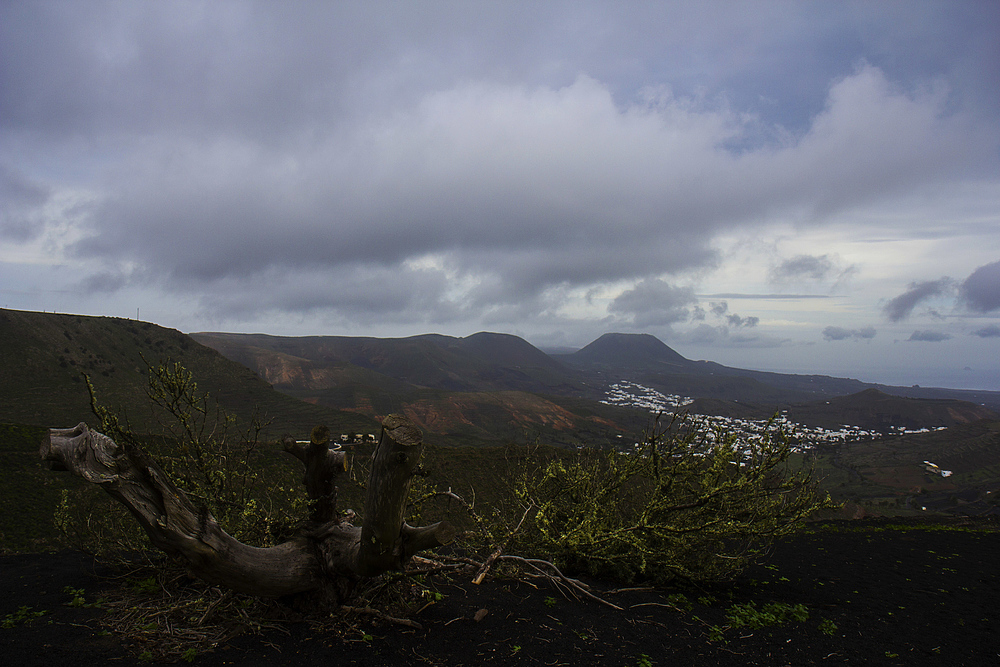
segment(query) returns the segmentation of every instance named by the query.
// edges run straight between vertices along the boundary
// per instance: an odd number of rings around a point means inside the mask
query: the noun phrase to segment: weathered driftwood
[[[305,468],[304,481],[311,504],[311,519],[300,535],[275,547],[259,548],[243,544],[225,532],[205,508],[198,508],[167,477],[161,468],[141,448],[124,446],[81,423],[71,429],[51,429],[39,452],[53,470],[66,470],[97,484],[129,509],[157,548],[185,560],[194,576],[245,593],[275,597],[323,589],[341,599],[357,578],[402,569],[416,552],[448,543],[454,538],[454,529],[445,522],[419,528],[408,526],[402,518],[411,477],[422,452],[421,432],[403,417],[392,415],[385,419],[380,441],[374,453],[363,525],[352,525],[353,514],[337,516],[335,478],[348,467],[345,453],[329,449],[329,432],[323,427],[315,428],[308,446],[285,437],[284,449],[301,460]]]

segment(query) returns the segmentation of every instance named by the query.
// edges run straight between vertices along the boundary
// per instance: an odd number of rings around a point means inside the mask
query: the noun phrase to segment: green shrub
[[[832,505],[828,495],[817,490],[810,469],[789,469],[790,444],[784,433],[769,427],[759,441],[741,442],[732,432],[697,429],[681,417],[662,427],[658,418],[642,445],[632,452],[584,450],[524,467],[513,490],[522,508],[530,508],[530,523],[519,532],[517,547],[508,550],[546,555],[569,569],[626,580],[641,578],[663,583],[676,577],[698,580],[722,580],[732,577],[756,559],[776,537],[789,533],[810,513]]]
[[[127,418],[98,403],[93,386],[88,381],[93,412],[100,422],[96,429],[124,447],[140,447],[149,452],[174,483],[197,505],[210,512],[226,531],[242,542],[256,546],[270,546],[279,541],[305,513],[306,499],[300,488],[289,480],[276,480],[264,462],[260,436],[264,425],[258,418],[242,428],[204,393],[200,392],[192,374],[179,363],[150,366],[147,389],[151,407],[163,430],[156,434],[137,434],[130,428]],[[86,487],[73,492],[64,491],[54,517],[56,525],[73,545],[95,553],[136,552],[148,549],[148,541],[138,525],[121,505],[95,487]]]
[[[732,606],[727,613],[727,620],[731,628],[759,629],[766,627],[783,625],[793,620],[800,623],[809,619],[809,612],[803,604],[792,604],[773,602],[767,603],[759,610],[753,602],[745,604],[737,604]]]

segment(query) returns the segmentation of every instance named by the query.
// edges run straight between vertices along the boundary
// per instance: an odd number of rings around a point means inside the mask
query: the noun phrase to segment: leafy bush
[[[297,485],[274,480],[262,458],[260,435],[264,425],[258,418],[240,431],[234,418],[217,406],[206,393],[200,392],[191,372],[178,363],[150,366],[146,391],[152,409],[162,428],[160,434],[136,435],[125,417],[98,403],[94,388],[88,381],[93,412],[100,422],[97,429],[124,447],[140,447],[150,452],[175,485],[195,503],[211,513],[223,528],[240,541],[257,546],[269,546],[278,542],[304,513],[306,500]],[[149,546],[145,536],[121,505],[95,488],[84,488],[74,492],[63,491],[54,522],[73,545],[97,553],[142,551]]]
[[[758,441],[742,442],[732,433],[694,428],[685,418],[675,418],[663,427],[658,417],[641,446],[630,452],[587,450],[524,467],[514,488],[521,507],[530,508],[531,522],[518,533],[518,549],[548,556],[567,568],[625,580],[650,579],[661,584],[676,577],[697,580],[729,579],[761,555],[775,538],[789,533],[810,513],[832,505],[827,494],[820,492],[813,481],[811,469],[789,470],[790,443],[784,433],[770,426]]]

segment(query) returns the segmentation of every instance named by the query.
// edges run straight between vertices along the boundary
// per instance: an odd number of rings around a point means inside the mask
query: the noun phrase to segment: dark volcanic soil
[[[291,623],[260,635],[243,635],[193,659],[197,665],[385,665],[408,664],[459,665],[501,664],[508,665],[1000,665],[1000,525],[994,520],[940,523],[907,523],[901,531],[898,519],[824,523],[778,545],[767,564],[754,567],[729,588],[614,592],[611,585],[600,585],[605,598],[624,608],[621,612],[597,603],[567,600],[548,584],[494,580],[477,587],[461,576],[437,587],[445,596],[416,615],[423,631],[357,617],[350,632],[316,634],[307,623]],[[0,663],[55,666],[140,664],[116,635],[101,631],[102,610],[70,607],[66,587],[85,589],[90,600],[109,583],[86,556],[68,553],[0,556],[0,621],[24,607],[48,613],[0,632]],[[770,601],[804,606],[809,618],[763,628],[733,627],[733,606],[752,604],[759,610]],[[473,617],[484,608],[488,612],[478,623]]]

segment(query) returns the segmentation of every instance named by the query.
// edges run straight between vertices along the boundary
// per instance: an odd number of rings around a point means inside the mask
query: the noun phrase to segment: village
[[[718,432],[736,434],[738,438],[747,443],[757,442],[769,432],[781,431],[790,437],[796,451],[806,451],[818,445],[833,445],[859,441],[880,439],[888,436],[927,432],[931,430],[942,430],[946,427],[913,429],[893,427],[885,433],[850,425],[843,425],[837,430],[814,427],[794,422],[787,415],[787,411],[781,411],[771,419],[752,420],[713,415],[694,414],[684,409],[695,401],[689,397],[662,393],[652,388],[630,381],[621,381],[611,385],[602,402],[609,405],[633,407],[667,415],[687,413],[688,419],[706,432],[706,439],[711,442]]]

